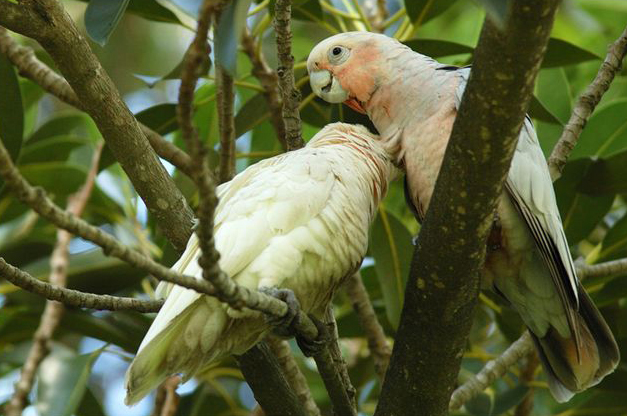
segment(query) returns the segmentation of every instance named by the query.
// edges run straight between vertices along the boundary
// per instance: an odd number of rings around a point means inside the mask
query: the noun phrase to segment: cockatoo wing
[[[260,162],[247,169],[220,189],[221,198],[216,210],[214,232],[216,247],[221,254],[220,263],[222,270],[239,284],[256,289],[260,281],[242,281],[237,275],[265,250],[273,238],[286,234],[318,215],[328,201],[334,181],[334,176],[330,164],[326,163],[324,158],[311,158],[311,152],[301,152],[297,154],[290,154]],[[169,295],[139,348],[138,353],[160,333],[170,326],[174,319],[202,296],[198,292],[174,285],[169,291]],[[177,271],[201,279],[202,272],[197,260],[200,254],[197,237],[193,234],[183,255],[173,268]],[[275,281],[265,281],[264,285],[280,285],[287,274],[280,274]],[[286,163],[280,163],[289,155],[293,159]]]

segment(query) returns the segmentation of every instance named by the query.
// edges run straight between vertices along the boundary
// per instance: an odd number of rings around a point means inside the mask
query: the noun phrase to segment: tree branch
[[[480,287],[479,274],[485,256],[486,240],[503,183],[508,171],[532,92],[535,79],[546,48],[558,1],[514,0],[509,2],[510,8],[504,31],[500,31],[489,19],[485,21],[475,54],[473,66],[452,131],[425,220],[421,228],[406,288],[404,304],[391,360],[375,415],[447,415],[450,397],[456,382]]]
[[[256,399],[266,416],[310,416],[303,407],[302,403],[293,391],[292,386],[285,377],[274,355],[267,344],[262,341],[242,355],[237,357],[241,370],[254,393]]]
[[[57,226],[70,232],[101,247],[106,255],[116,257],[134,266],[142,269],[152,274],[159,279],[193,289],[201,293],[213,295],[216,290],[207,282],[198,280],[193,277],[181,275],[157,263],[150,258],[135,250],[123,245],[110,235],[65,211],[60,208],[49,199],[43,189],[32,187],[23,177],[13,163],[3,143],[0,140],[0,175],[5,181],[7,188],[15,194],[17,199]]]
[[[279,66],[277,71],[279,88],[282,96],[283,108],[282,115],[285,125],[287,150],[291,150],[301,148],[304,144],[301,132],[301,121],[299,113],[299,106],[301,98],[300,92],[295,86],[293,67],[294,63],[294,58],[291,53],[291,43],[292,37],[291,26],[291,0],[277,0],[273,22],[276,34],[277,49],[277,53],[279,61]]]
[[[268,65],[262,53],[257,54],[258,46],[254,39],[246,28],[242,38],[242,44],[244,51],[248,56],[252,65],[252,73],[259,81],[264,91],[263,93],[269,108],[270,120],[279,141],[283,149],[287,149],[285,123],[282,117],[282,100],[279,91],[277,74]]]
[[[14,393],[9,403],[5,409],[8,416],[20,416],[26,404],[27,397],[32,388],[37,368],[48,353],[48,344],[62,319],[65,307],[62,303],[48,300],[46,304],[40,323],[33,336],[33,342],[21,372],[20,378],[16,385]],[[50,259],[50,273],[49,280],[51,284],[61,288],[65,287],[67,283],[67,271],[69,264],[69,244],[73,235],[62,229],[58,229],[55,246]],[[92,192],[98,169],[103,143],[99,141],[92,156],[91,167],[87,175],[85,182],[79,191],[68,198],[67,212],[80,218]]]
[[[69,16],[65,11],[61,2],[54,0],[24,0],[18,5],[5,1],[0,2],[0,25],[37,40],[49,54],[76,94],[84,109],[93,119],[116,159],[124,169],[136,190],[168,239],[180,251],[184,251],[192,222],[192,214],[185,199],[161,164],[142,132],[137,121],[124,103],[119,93]]]
[[[537,368],[540,363],[538,354],[533,348],[527,355],[526,362],[521,370],[519,379],[519,383],[523,385],[530,385],[534,380]],[[514,412],[514,416],[531,416],[534,405],[534,388],[531,386],[523,400],[517,405]]]
[[[548,162],[552,179],[555,180],[560,176],[569,156],[576,144],[583,129],[594,110],[604,94],[609,88],[616,74],[620,71],[623,59],[627,53],[627,26],[621,35],[609,48],[606,57],[599,70],[595,78],[579,98],[572,112],[570,119],[565,127],[559,140],[552,152]]]
[[[217,92],[216,97],[219,120],[220,142],[219,176],[218,177],[219,183],[223,183],[232,179],[235,174],[235,128],[233,110],[234,112],[234,87],[233,78],[222,68],[218,66],[216,78],[217,82]]]
[[[449,407],[450,411],[458,409],[465,403],[484,390],[496,380],[506,374],[508,370],[526,355],[533,351],[534,346],[530,335],[527,330],[523,335],[508,348],[504,353],[494,360],[489,361],[480,372],[471,379],[455,390],[451,396]]]
[[[375,370],[381,382],[384,380],[391,354],[391,348],[387,340],[383,329],[378,320],[367,291],[362,281],[361,274],[357,272],[349,278],[345,284],[345,288],[355,311],[360,324],[366,335],[368,346],[374,362]]]
[[[624,259],[619,259],[602,263],[591,265],[585,265],[577,267],[577,274],[579,279],[582,280],[589,277],[606,276],[614,275],[622,273],[627,273],[627,258],[622,258]]]
[[[6,55],[12,63],[19,71],[20,75],[29,79],[60,100],[79,109],[84,110],[80,101],[66,80],[37,58],[31,48],[20,45],[12,38],[4,28],[0,27],[0,52]],[[154,150],[163,158],[189,176],[189,170],[190,158],[185,152],[166,140],[158,133],[140,122],[140,127]]]
[[[140,312],[154,312],[158,311],[163,303],[163,300],[144,300],[106,295],[98,295],[65,288],[45,283],[23,271],[7,263],[4,259],[0,257],[0,276],[15,285],[25,290],[43,297],[50,300],[58,301],[69,307],[74,307],[101,310],[132,310]]]
[[[181,375],[174,375],[167,378],[159,387],[156,394],[155,403],[155,408],[153,409],[152,416],[175,416],[178,406],[180,398],[176,392],[177,387],[181,382]]]
[[[284,376],[303,406],[306,414],[309,416],[320,416],[320,411],[313,398],[306,379],[300,370],[287,341],[278,338],[274,336],[268,336],[265,341],[268,345],[275,356]]]

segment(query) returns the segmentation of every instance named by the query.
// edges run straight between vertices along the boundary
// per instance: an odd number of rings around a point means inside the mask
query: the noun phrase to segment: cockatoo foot
[[[418,235],[413,236],[411,241],[413,246],[416,246],[417,244],[419,235],[417,234]]]
[[[304,338],[296,334],[295,338],[298,345],[301,350],[306,357],[310,357],[315,355],[321,351],[329,342],[331,338],[327,324],[321,321],[312,315],[308,314],[309,317],[317,328],[318,330],[318,337],[312,341]]]
[[[274,297],[285,302],[288,307],[287,313],[282,317],[275,317],[268,315],[264,315],[266,322],[272,326],[274,334],[281,337],[289,338],[295,335],[293,325],[300,309],[300,304],[293,291],[289,289],[273,287],[264,287],[259,289],[261,292]]]

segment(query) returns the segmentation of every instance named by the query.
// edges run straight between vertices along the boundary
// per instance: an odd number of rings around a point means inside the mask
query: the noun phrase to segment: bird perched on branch
[[[616,367],[619,361],[619,352],[614,338],[605,321],[578,281],[563,229],[549,172],[531,121],[527,116],[521,131],[517,146],[497,209],[495,221],[489,239],[482,279],[484,286],[492,287],[516,309],[532,334],[549,381],[551,392],[558,401],[567,401],[576,393],[596,384]],[[368,115],[378,130],[386,147],[406,170],[406,197],[419,221],[423,220],[427,209],[470,70],[441,64],[384,35],[362,32],[352,32],[333,36],[322,41],[310,53],[307,64],[313,91],[321,98],[332,103],[344,103],[355,110]]]
[[[251,289],[279,287],[293,290],[303,311],[321,319],[336,289],[344,280],[358,269],[367,250],[369,226],[375,214],[378,203],[386,194],[389,181],[395,170],[381,143],[365,127],[336,123],[327,126],[312,138],[304,148],[264,160],[250,167],[218,188],[219,202],[215,212],[214,236],[222,270],[238,284]],[[242,354],[255,344],[271,329],[261,313],[250,310],[236,311],[216,299],[182,287],[162,282],[157,293],[167,294],[167,299],[151,326],[126,374],[127,404],[133,405],[171,374],[182,373],[187,380],[208,363],[231,354]],[[202,278],[202,271],[198,263],[200,252],[197,238],[193,234],[183,255],[173,267],[177,272]]]

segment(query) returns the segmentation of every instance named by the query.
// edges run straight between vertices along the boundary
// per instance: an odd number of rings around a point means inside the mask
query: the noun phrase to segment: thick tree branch
[[[220,148],[219,171],[218,179],[220,184],[232,179],[235,174],[235,136],[234,111],[234,86],[233,79],[222,67],[217,67],[217,88],[216,99],[218,107],[220,139]]]
[[[0,27],[0,52],[6,55],[18,70],[21,75],[31,80],[48,92],[62,101],[79,109],[84,110],[80,101],[66,80],[37,58],[31,48],[20,45],[12,38],[4,28]],[[140,127],[151,145],[160,157],[166,160],[189,176],[189,170],[190,158],[185,152],[163,138],[159,133],[140,123]]]
[[[391,355],[391,348],[387,340],[382,327],[378,320],[367,291],[362,281],[359,271],[349,278],[345,284],[345,288],[355,311],[360,324],[364,331],[368,342],[368,346],[374,362],[375,370],[381,381],[383,381]]]
[[[305,377],[300,370],[287,341],[278,338],[274,336],[268,336],[265,341],[268,345],[275,356],[284,376],[303,406],[306,414],[309,416],[320,416],[320,411],[313,398]]]
[[[504,353],[494,360],[488,362],[481,371],[468,381],[454,391],[450,400],[449,409],[454,410],[458,409],[465,403],[484,390],[496,380],[506,374],[508,370],[525,356],[534,350],[533,342],[529,333],[525,332],[522,336],[509,347]]]
[[[248,56],[252,64],[252,73],[259,81],[264,91],[263,93],[269,108],[270,119],[278,139],[283,149],[287,149],[285,123],[282,117],[282,100],[279,91],[277,74],[268,65],[261,51],[257,54],[258,47],[256,42],[247,29],[246,29],[242,37],[242,44],[244,51]]]
[[[7,263],[4,259],[0,257],[0,276],[15,285],[27,291],[34,293],[47,299],[63,303],[65,306],[72,307],[100,310],[132,310],[140,312],[154,312],[158,311],[163,303],[163,300],[144,300],[106,295],[98,295],[65,288],[45,283],[23,271]]]
[[[256,399],[266,416],[310,416],[305,409],[286,378],[269,346],[265,342],[261,342],[237,358],[241,370],[254,393]]]
[[[137,192],[142,198],[162,230],[174,247],[181,251],[185,248],[189,235],[189,228],[192,222],[192,214],[183,196],[159,161],[133,115],[126,106],[119,93],[69,16],[65,11],[62,3],[55,0],[24,0],[18,5],[5,1],[0,2],[0,25],[37,40],[54,60],[57,66],[76,94],[84,109],[93,119],[111,151],[127,174]]]
[[[623,59],[627,53],[627,26],[620,37],[609,47],[607,55],[598,72],[595,78],[579,98],[572,112],[571,116],[549,158],[549,167],[553,181],[560,176],[569,156],[577,142],[581,133],[589,118],[605,93],[609,88],[616,74],[620,71]]]
[[[447,415],[450,396],[456,382],[479,291],[479,273],[484,261],[486,241],[503,182],[506,177],[533,89],[534,82],[544,54],[558,1],[513,0],[502,32],[489,19],[485,21],[475,54],[472,71],[452,131],[425,220],[421,228],[405,293],[405,300],[391,360],[375,415]]]
[[[283,105],[282,116],[285,124],[286,136],[287,150],[297,149],[304,146],[301,129],[301,121],[299,111],[299,106],[301,98],[300,92],[295,86],[293,67],[294,65],[294,58],[291,53],[291,42],[292,38],[291,25],[291,0],[277,0],[273,22],[276,34],[277,50],[279,65],[277,71],[279,83],[279,88],[281,92]]]

